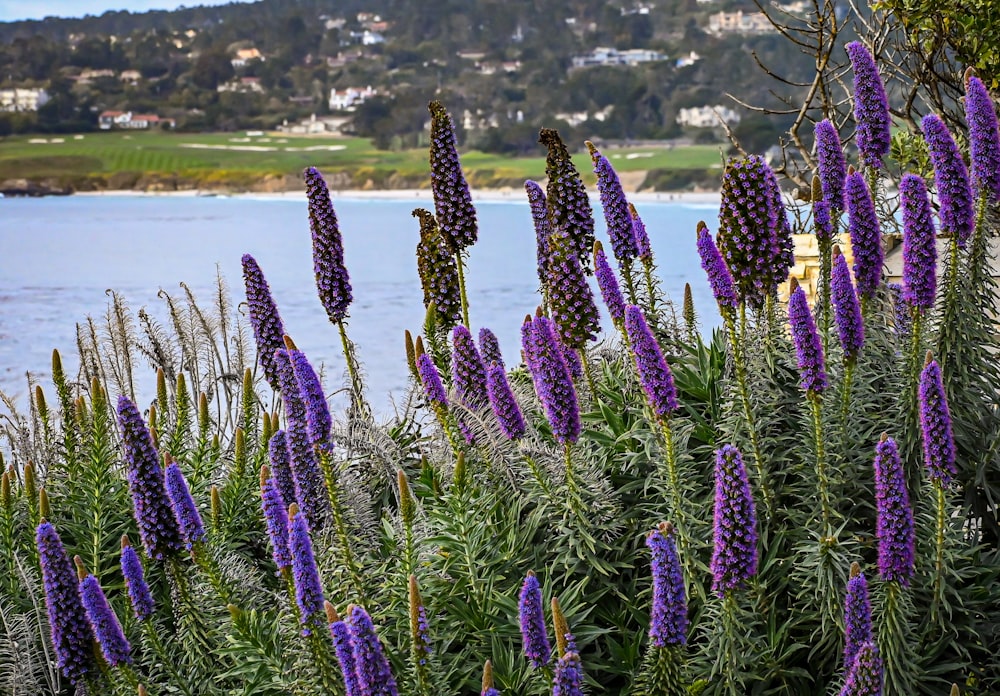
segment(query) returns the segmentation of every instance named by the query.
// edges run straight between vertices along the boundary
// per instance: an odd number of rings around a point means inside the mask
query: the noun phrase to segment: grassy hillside
[[[283,180],[296,177],[308,164],[321,168],[338,188],[364,187],[377,188],[423,187],[429,184],[426,148],[391,152],[377,150],[365,139],[270,135],[248,137],[242,133],[210,134],[147,132],[111,132],[61,136],[16,136],[0,140],[0,180],[26,178],[36,180],[50,179],[79,189],[126,188],[256,187],[268,180],[273,188],[281,188]],[[650,147],[616,149],[605,151],[620,173],[666,170],[704,171],[717,167],[721,161],[718,146],[703,145],[680,148]],[[539,157],[513,158],[473,151],[465,153],[462,161],[473,187],[520,186],[526,178],[544,178],[544,157],[539,145]],[[592,179],[590,158],[585,151],[576,155],[577,167]],[[633,174],[634,186],[642,182],[645,177]]]

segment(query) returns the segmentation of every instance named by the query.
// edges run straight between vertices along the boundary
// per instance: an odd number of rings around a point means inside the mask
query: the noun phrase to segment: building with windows
[[[43,88],[23,88],[16,87],[0,89],[0,111],[15,112],[37,111],[40,106],[42,106],[50,100],[48,93]]]
[[[120,129],[148,129],[152,127],[164,127],[173,128],[177,124],[173,118],[163,118],[154,114],[136,114],[132,112],[112,111],[103,111],[98,118],[99,128],[103,130]]]

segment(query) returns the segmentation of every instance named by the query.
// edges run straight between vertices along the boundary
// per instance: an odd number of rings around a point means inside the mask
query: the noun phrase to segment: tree
[[[192,81],[201,88],[214,90],[218,85],[231,79],[235,73],[229,57],[221,51],[206,51],[201,54],[196,61],[192,70]]]

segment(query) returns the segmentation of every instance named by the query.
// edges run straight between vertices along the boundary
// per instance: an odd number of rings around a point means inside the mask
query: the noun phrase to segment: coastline
[[[152,191],[125,190],[75,191],[72,196],[101,197],[188,197],[248,198],[275,200],[306,201],[305,191],[261,192],[242,192],[228,193],[211,190]],[[391,200],[433,201],[430,189],[343,190],[342,190],[330,189],[331,199]],[[668,203],[717,205],[720,199],[720,192],[635,192],[627,194],[628,199],[635,203]],[[489,202],[524,202],[524,192],[512,189],[472,189],[472,201]],[[591,198],[599,202],[599,196],[591,191]]]

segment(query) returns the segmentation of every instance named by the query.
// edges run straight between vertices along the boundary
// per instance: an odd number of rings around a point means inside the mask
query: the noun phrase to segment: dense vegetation
[[[865,48],[852,45],[858,156],[849,172],[836,128],[818,126],[820,168],[807,204],[790,217],[769,166],[759,157],[734,158],[726,168],[717,234],[700,225],[696,242],[723,319],[723,329],[703,337],[689,297],[679,317],[658,289],[655,264],[638,211],[628,205],[610,162],[591,145],[611,254],[593,239],[593,215],[582,180],[557,132],[543,128],[548,185],[525,184],[539,241],[540,308],[523,323],[523,362],[500,354],[490,331],[469,332],[463,260],[475,251],[476,220],[448,114],[434,102],[430,162],[435,211],[415,210],[422,236],[416,252],[428,315],[420,336],[402,343],[413,379],[406,409],[387,423],[376,422],[366,401],[363,368],[348,335],[352,292],[335,213],[319,171],[305,170],[318,296],[343,340],[350,408],[332,415],[316,372],[283,329],[277,305],[252,254],[242,258],[249,329],[222,286],[208,305],[169,296],[170,327],[130,314],[116,295],[104,325],[81,333],[79,377],[68,376],[54,353],[52,390],[36,384],[28,414],[9,403],[3,431],[8,464],[0,482],[0,683],[10,693],[123,693],[369,694],[542,693],[729,694],[945,694],[992,694],[1000,690],[997,497],[1000,490],[996,301],[989,246],[1000,201],[1000,137],[994,104],[979,79],[969,77],[966,100],[970,169],[943,123],[932,115],[922,123],[929,164],[899,180],[901,221],[886,194],[890,118],[876,68]],[[815,233],[825,260],[813,308],[793,281],[784,302],[778,292],[792,265],[791,233]],[[883,241],[892,234],[904,240],[903,286],[883,282]],[[619,334],[599,341],[591,271]],[[156,383],[156,399],[139,407],[133,399],[140,382]],[[852,271],[836,242],[851,243]]]

